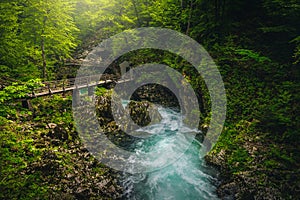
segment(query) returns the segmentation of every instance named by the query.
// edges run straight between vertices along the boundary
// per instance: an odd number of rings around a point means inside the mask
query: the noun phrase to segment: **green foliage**
[[[29,116],[24,112],[22,114],[18,108],[19,119],[15,121],[4,119],[0,118],[0,199],[76,199],[78,194],[77,190],[84,187],[91,188],[93,191],[88,194],[87,198],[93,197],[103,199],[109,195],[99,190],[98,183],[106,179],[111,180],[112,175],[110,170],[97,162],[86,150],[82,145],[76,132],[74,127],[71,109],[72,100],[71,96],[64,98],[58,95],[54,95],[51,97],[32,99],[33,114]],[[55,127],[50,128],[50,123],[54,124]],[[76,180],[80,180],[79,184]]]
[[[270,62],[272,61],[268,58],[264,56],[262,56],[258,53],[255,52],[251,50],[245,49],[236,49],[235,51],[238,55],[242,56],[241,61],[246,61],[250,59],[252,59],[257,62],[260,63],[266,62],[266,61]]]
[[[28,55],[32,61],[43,69],[44,77],[46,72],[44,72],[46,65],[52,66],[56,63],[60,62],[64,59],[70,57],[70,51],[76,47],[75,36],[77,29],[71,16],[73,10],[73,6],[71,2],[54,0],[50,1],[43,1],[35,0],[37,1],[32,1],[24,8],[23,13],[26,17],[22,20],[21,27],[22,30],[21,37],[27,40],[26,44]],[[35,20],[35,24],[31,22]]]
[[[71,52],[76,46],[76,35],[78,31],[71,16],[73,9],[73,4],[68,1],[57,1],[59,0],[43,1],[36,0],[30,1],[15,0],[7,2],[0,2],[0,25],[0,40],[2,41],[0,45],[1,64],[4,64],[12,69],[11,77],[19,79],[29,74],[30,78],[36,78],[40,77],[39,70],[52,72],[51,68],[59,64],[63,63],[63,60],[71,56]]]
[[[1,1],[0,6],[0,39],[1,43],[0,44],[0,61],[1,65],[12,66],[18,65],[24,61],[24,58],[22,58],[22,51],[24,43],[23,42],[18,36],[18,31],[19,25],[18,20],[19,20],[18,16],[22,11],[22,7],[18,5],[16,1],[8,2],[10,1]]]
[[[103,87],[97,87],[95,93],[95,95],[99,96],[103,96],[107,91],[107,89]]]
[[[295,64],[298,64],[300,61],[300,36],[299,36],[295,38],[290,42],[297,44],[296,45],[296,47],[294,53],[295,60]]]
[[[41,81],[40,79],[33,79],[23,83],[18,83],[16,82],[9,86],[7,86],[2,90],[0,92],[0,103],[8,102],[9,101],[15,99],[26,98],[28,94],[30,94],[34,89],[39,87],[44,86]]]
[[[27,109],[23,110],[22,109],[16,100],[22,98],[26,99],[28,94],[31,94],[34,89],[43,86],[40,79],[33,79],[26,82],[12,83],[11,85],[7,86],[2,90],[0,90],[0,124],[4,124],[7,122],[6,118],[12,119],[13,120],[17,120],[18,118],[18,113],[26,112],[22,114],[31,115],[33,114],[30,111],[26,110]]]
[[[1,155],[0,164],[0,199],[36,199],[47,194],[47,187],[43,185],[43,181],[40,176],[39,172],[27,173],[26,172],[27,167],[37,159],[40,155],[41,151],[33,147],[33,140],[30,135],[26,134],[20,132],[24,127],[13,122],[6,121],[6,124],[1,124],[0,139],[0,157]]]
[[[299,126],[299,120],[296,116],[295,110],[300,105],[296,102],[299,97],[296,92],[298,84],[295,80],[299,79],[299,74],[291,64],[281,65],[277,63],[266,54],[245,48],[237,44],[237,38],[233,36],[229,36],[225,41],[223,45],[219,44],[215,44],[212,52],[213,57],[215,57],[224,79],[228,101],[227,116],[225,127],[217,143],[214,148],[210,153],[212,155],[222,155],[223,161],[222,167],[226,168],[226,172],[230,172],[231,176],[238,175],[244,176],[249,173],[256,177],[267,177],[273,181],[269,183],[255,179],[257,185],[261,185],[263,188],[268,187],[276,188],[272,184],[278,185],[283,183],[283,180],[287,181],[285,175],[286,171],[294,171],[299,167],[298,163],[300,159],[299,150],[299,132],[295,131]],[[294,187],[285,187],[280,186],[276,187],[282,192],[283,197],[286,190],[295,195],[296,193]],[[267,172],[271,172],[277,170],[278,177],[271,177]],[[294,81],[291,81],[291,73],[295,73]],[[290,62],[290,58],[286,58],[286,63]]]
[[[64,123],[68,124],[70,130],[73,130],[73,121],[72,114],[70,110],[72,103],[72,97],[70,96],[64,98],[58,95],[55,95],[52,97],[47,98],[47,101],[41,101],[38,99],[34,99],[32,100],[32,104],[36,106],[34,106],[35,112],[35,118],[32,120],[37,121],[41,123],[47,123],[47,121],[43,121],[46,119],[51,121],[51,122],[59,124]]]

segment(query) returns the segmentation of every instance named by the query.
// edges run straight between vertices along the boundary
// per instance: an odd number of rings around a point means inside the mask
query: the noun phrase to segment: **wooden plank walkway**
[[[117,81],[119,77],[117,75],[109,74],[105,74],[101,75],[96,75],[84,77],[66,79],[64,80],[59,80],[44,82],[44,86],[36,89],[30,94],[27,96],[30,98],[35,98],[43,96],[47,96],[49,95],[63,93],[77,89],[80,89],[94,87],[100,85],[116,82],[120,83],[120,81]],[[129,81],[131,80],[125,80],[125,82]]]

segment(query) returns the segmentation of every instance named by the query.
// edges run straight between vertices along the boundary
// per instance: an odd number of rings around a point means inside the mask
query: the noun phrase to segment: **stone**
[[[46,127],[46,128],[53,129],[57,127],[57,124],[53,123],[48,123]]]

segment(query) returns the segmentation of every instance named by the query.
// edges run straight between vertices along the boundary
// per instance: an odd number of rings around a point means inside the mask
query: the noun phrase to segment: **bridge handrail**
[[[117,75],[111,74],[95,74],[97,75],[86,76],[73,78],[65,79],[50,81],[43,82],[44,86],[42,87],[37,88],[33,90],[31,96],[35,97],[35,94],[43,93],[47,93],[51,94],[52,92],[56,90],[60,90],[64,91],[71,88],[75,87],[86,86],[99,83],[101,81],[107,82],[108,80],[115,81],[119,78]]]

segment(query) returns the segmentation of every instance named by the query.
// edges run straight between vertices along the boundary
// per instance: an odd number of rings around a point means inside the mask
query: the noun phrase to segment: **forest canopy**
[[[299,62],[300,47],[299,24],[300,7],[296,0],[281,1],[269,0],[241,1],[230,1],[218,0],[214,1],[198,0],[157,0],[153,1],[143,0],[76,0],[50,0],[46,1],[34,0],[14,0],[10,1],[2,1],[0,5],[0,34],[0,53],[1,71],[10,71],[10,76],[22,79],[28,79],[36,77],[47,79],[55,78],[55,73],[75,51],[98,43],[102,40],[127,29],[150,26],[168,28],[182,32],[192,37],[209,49],[217,45],[229,46],[232,42],[238,49],[247,49],[264,55],[282,64],[295,63]],[[17,77],[20,73],[23,77]]]

